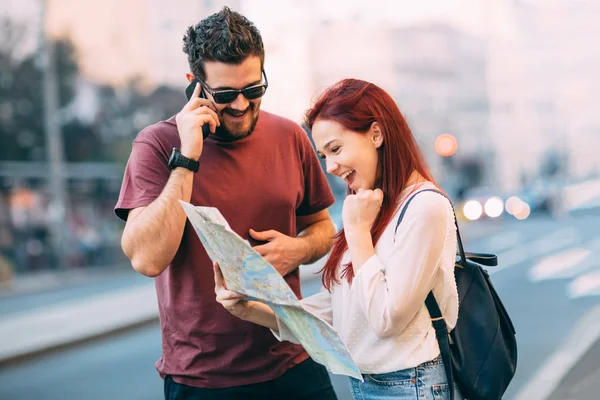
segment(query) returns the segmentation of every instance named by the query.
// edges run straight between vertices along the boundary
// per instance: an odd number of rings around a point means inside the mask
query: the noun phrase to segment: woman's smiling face
[[[362,133],[349,130],[335,121],[317,119],[312,128],[312,134],[319,156],[325,160],[328,173],[337,176],[346,181],[350,189],[356,192],[360,189],[375,189],[378,173],[378,149],[383,143],[383,137],[378,125],[375,121],[367,132]]]

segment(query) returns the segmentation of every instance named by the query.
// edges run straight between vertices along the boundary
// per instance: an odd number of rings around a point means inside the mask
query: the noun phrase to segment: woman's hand
[[[248,301],[244,300],[247,296],[227,289],[223,277],[221,270],[217,262],[213,262],[213,266],[215,279],[215,286],[216,300],[228,311],[233,315],[243,320],[255,323],[276,331],[279,329],[275,315],[269,306],[263,303],[255,301]]]
[[[215,286],[216,300],[228,311],[233,315],[243,320],[245,320],[250,312],[250,308],[248,302],[244,300],[247,296],[227,289],[224,280],[223,276],[218,263],[214,261],[213,265],[215,281]]]
[[[379,213],[383,200],[383,193],[380,189],[370,190],[359,189],[356,194],[347,196],[343,204],[342,217],[345,233],[370,232],[371,227]]]

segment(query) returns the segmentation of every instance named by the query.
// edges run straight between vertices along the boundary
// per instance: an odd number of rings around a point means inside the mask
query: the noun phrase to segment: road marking
[[[600,295],[600,270],[595,270],[580,276],[568,284],[567,293],[570,298],[577,298],[591,296],[595,296]],[[600,264],[597,264],[596,267],[600,267]]]
[[[596,237],[596,238],[591,240],[587,243],[586,247],[593,251],[598,252],[600,252],[600,237]]]
[[[592,208],[600,206],[600,180],[590,180],[579,183],[570,185],[563,189],[563,198],[567,208],[570,211],[579,209]]]
[[[530,277],[532,281],[537,281],[549,279],[562,279],[573,278],[597,266],[600,255],[600,237],[596,237],[580,247],[567,250],[550,256],[545,258],[535,265],[530,271]]]
[[[513,247],[517,245],[523,241],[524,236],[522,232],[518,231],[506,231],[495,235],[487,239],[483,244],[484,248],[489,249],[493,252],[499,252]]]
[[[580,240],[580,236],[578,230],[573,227],[566,227],[528,243],[523,244],[503,252],[498,255],[498,260],[499,266],[490,268],[488,271],[491,275],[515,266],[534,257],[542,255],[554,250],[557,250],[573,244]]]
[[[523,387],[515,396],[515,400],[544,400],[549,398],[567,374],[579,360],[591,347],[597,341],[600,336],[600,305],[597,305],[581,317],[570,334],[560,347]]]
[[[573,248],[568,250],[546,257],[541,260],[530,269],[530,279],[535,282],[550,279],[558,279],[564,277],[568,277],[570,272],[574,269],[578,270],[582,262],[592,254],[592,251],[586,248]]]

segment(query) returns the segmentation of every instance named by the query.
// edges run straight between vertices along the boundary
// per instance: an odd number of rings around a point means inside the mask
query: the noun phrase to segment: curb
[[[133,288],[123,289],[90,297],[83,301],[73,304],[69,302],[36,309],[28,312],[5,316],[0,323],[0,335],[3,339],[0,343],[0,366],[59,349],[151,323],[158,320],[158,309],[154,284]]]
[[[67,342],[46,347],[20,354],[16,354],[6,358],[0,359],[0,369],[11,366],[14,366],[28,361],[35,358],[56,353],[80,346],[93,343],[98,340],[107,339],[112,337],[116,337],[122,334],[133,331],[140,328],[151,326],[159,322],[159,317],[143,320],[111,329],[86,336]]]
[[[5,315],[0,322],[0,337],[5,338],[0,343],[0,368],[25,361],[38,356],[56,352],[100,339],[113,336],[159,322],[159,317],[155,285],[152,283],[113,291],[96,295],[74,303],[69,301],[32,310]],[[321,278],[319,272],[325,260],[301,267],[301,282],[307,282]]]

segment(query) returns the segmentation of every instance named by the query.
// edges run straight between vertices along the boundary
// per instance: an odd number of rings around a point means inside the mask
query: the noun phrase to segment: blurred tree
[[[65,160],[69,162],[100,161],[113,161],[126,162],[131,149],[131,142],[137,133],[146,126],[170,117],[180,110],[186,101],[184,91],[166,86],[160,86],[152,90],[146,89],[141,77],[132,78],[126,86],[117,88],[107,85],[92,85],[97,99],[98,108],[91,120],[80,120],[72,105],[78,100],[77,91],[80,77],[76,49],[69,39],[60,39],[55,42],[57,75],[59,80],[59,90]],[[23,55],[23,46],[27,32],[26,27],[7,18],[0,17],[0,140],[0,161],[46,161],[43,109],[42,74],[38,51]]]
[[[183,90],[179,90],[166,86],[160,86],[149,92],[143,89],[142,78],[134,78],[124,87],[119,89],[109,86],[103,86],[99,88],[100,108],[93,126],[103,141],[110,147],[110,159],[123,163],[127,161],[131,148],[131,142],[139,132],[147,126],[175,115],[183,106],[186,100]]]
[[[87,125],[78,120],[73,120],[63,126],[62,131],[65,142],[65,159],[71,162],[79,162],[104,161],[110,158],[107,147],[100,139],[96,132],[91,125]]]
[[[0,160],[31,161],[38,161],[46,159],[45,140],[43,129],[43,110],[42,75],[38,51],[22,55],[22,49],[26,31],[25,27],[7,18],[1,18],[0,23],[0,117],[0,140],[3,144],[0,148]],[[62,108],[73,100],[78,69],[75,50],[73,45],[69,40],[61,39],[56,42],[56,64],[59,83],[60,105]]]

